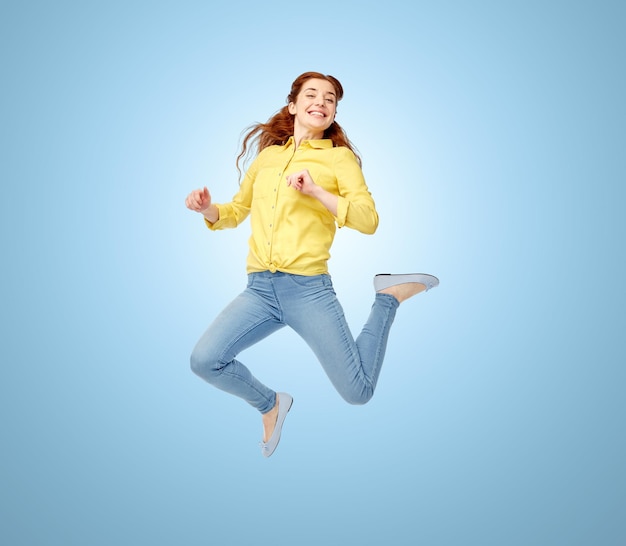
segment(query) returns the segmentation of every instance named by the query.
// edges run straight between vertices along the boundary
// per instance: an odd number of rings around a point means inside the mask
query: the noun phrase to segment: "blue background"
[[[2,2],[0,17],[2,67],[1,162],[2,325],[0,401],[0,542],[9,545],[247,545],[259,542],[302,545],[626,545],[624,280],[625,7],[618,1],[406,2],[348,2]],[[424,271],[438,275],[442,286],[401,306],[376,395],[366,407],[347,406],[337,395],[309,350],[293,332],[284,330],[241,355],[262,381],[296,398],[278,451],[269,461],[259,455],[260,419],[250,406],[205,384],[188,370],[189,352],[210,321],[244,286],[248,222],[238,230],[211,234],[183,204],[189,190],[207,184],[217,201],[228,201],[238,188],[234,163],[242,130],[281,108],[294,77],[309,69],[337,76],[346,89],[337,117],[363,156],[365,174],[382,220],[373,238],[341,229],[332,252],[331,273],[351,326],[357,332],[369,311],[374,273]]]

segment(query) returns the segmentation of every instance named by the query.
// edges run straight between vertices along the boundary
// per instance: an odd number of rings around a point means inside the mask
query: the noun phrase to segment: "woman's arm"
[[[355,154],[345,147],[336,147],[332,149],[334,154],[333,169],[336,177],[339,196],[336,217],[338,227],[349,227],[365,234],[373,234],[377,229],[379,220],[374,201],[364,179],[362,170],[356,159]]]

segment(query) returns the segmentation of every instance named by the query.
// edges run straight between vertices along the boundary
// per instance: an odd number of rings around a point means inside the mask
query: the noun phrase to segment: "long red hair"
[[[258,123],[254,124],[244,131],[241,149],[236,161],[237,170],[241,175],[240,162],[255,150],[256,155],[265,148],[272,145],[282,145],[294,134],[294,116],[288,112],[288,103],[294,102],[306,82],[311,79],[322,79],[331,83],[336,91],[337,102],[342,99],[344,91],[342,85],[335,77],[315,72],[305,72],[296,78],[292,84],[290,92],[287,97],[286,104],[265,123]],[[324,133],[323,138],[331,139],[334,147],[343,146],[349,148],[355,155],[360,166],[361,159],[354,146],[350,141],[342,127],[335,120]]]

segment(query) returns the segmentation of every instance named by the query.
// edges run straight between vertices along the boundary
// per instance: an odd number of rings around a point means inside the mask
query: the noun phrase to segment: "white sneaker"
[[[427,291],[439,285],[439,281],[436,277],[426,274],[416,273],[414,274],[377,274],[374,278],[374,287],[377,293],[378,292],[389,287],[406,283],[419,283],[425,285]]]

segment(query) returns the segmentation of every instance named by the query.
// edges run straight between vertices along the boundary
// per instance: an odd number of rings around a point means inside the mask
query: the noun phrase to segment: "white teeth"
[[[313,115],[319,117],[324,117],[324,114],[323,114],[319,112],[310,112],[310,115]]]

